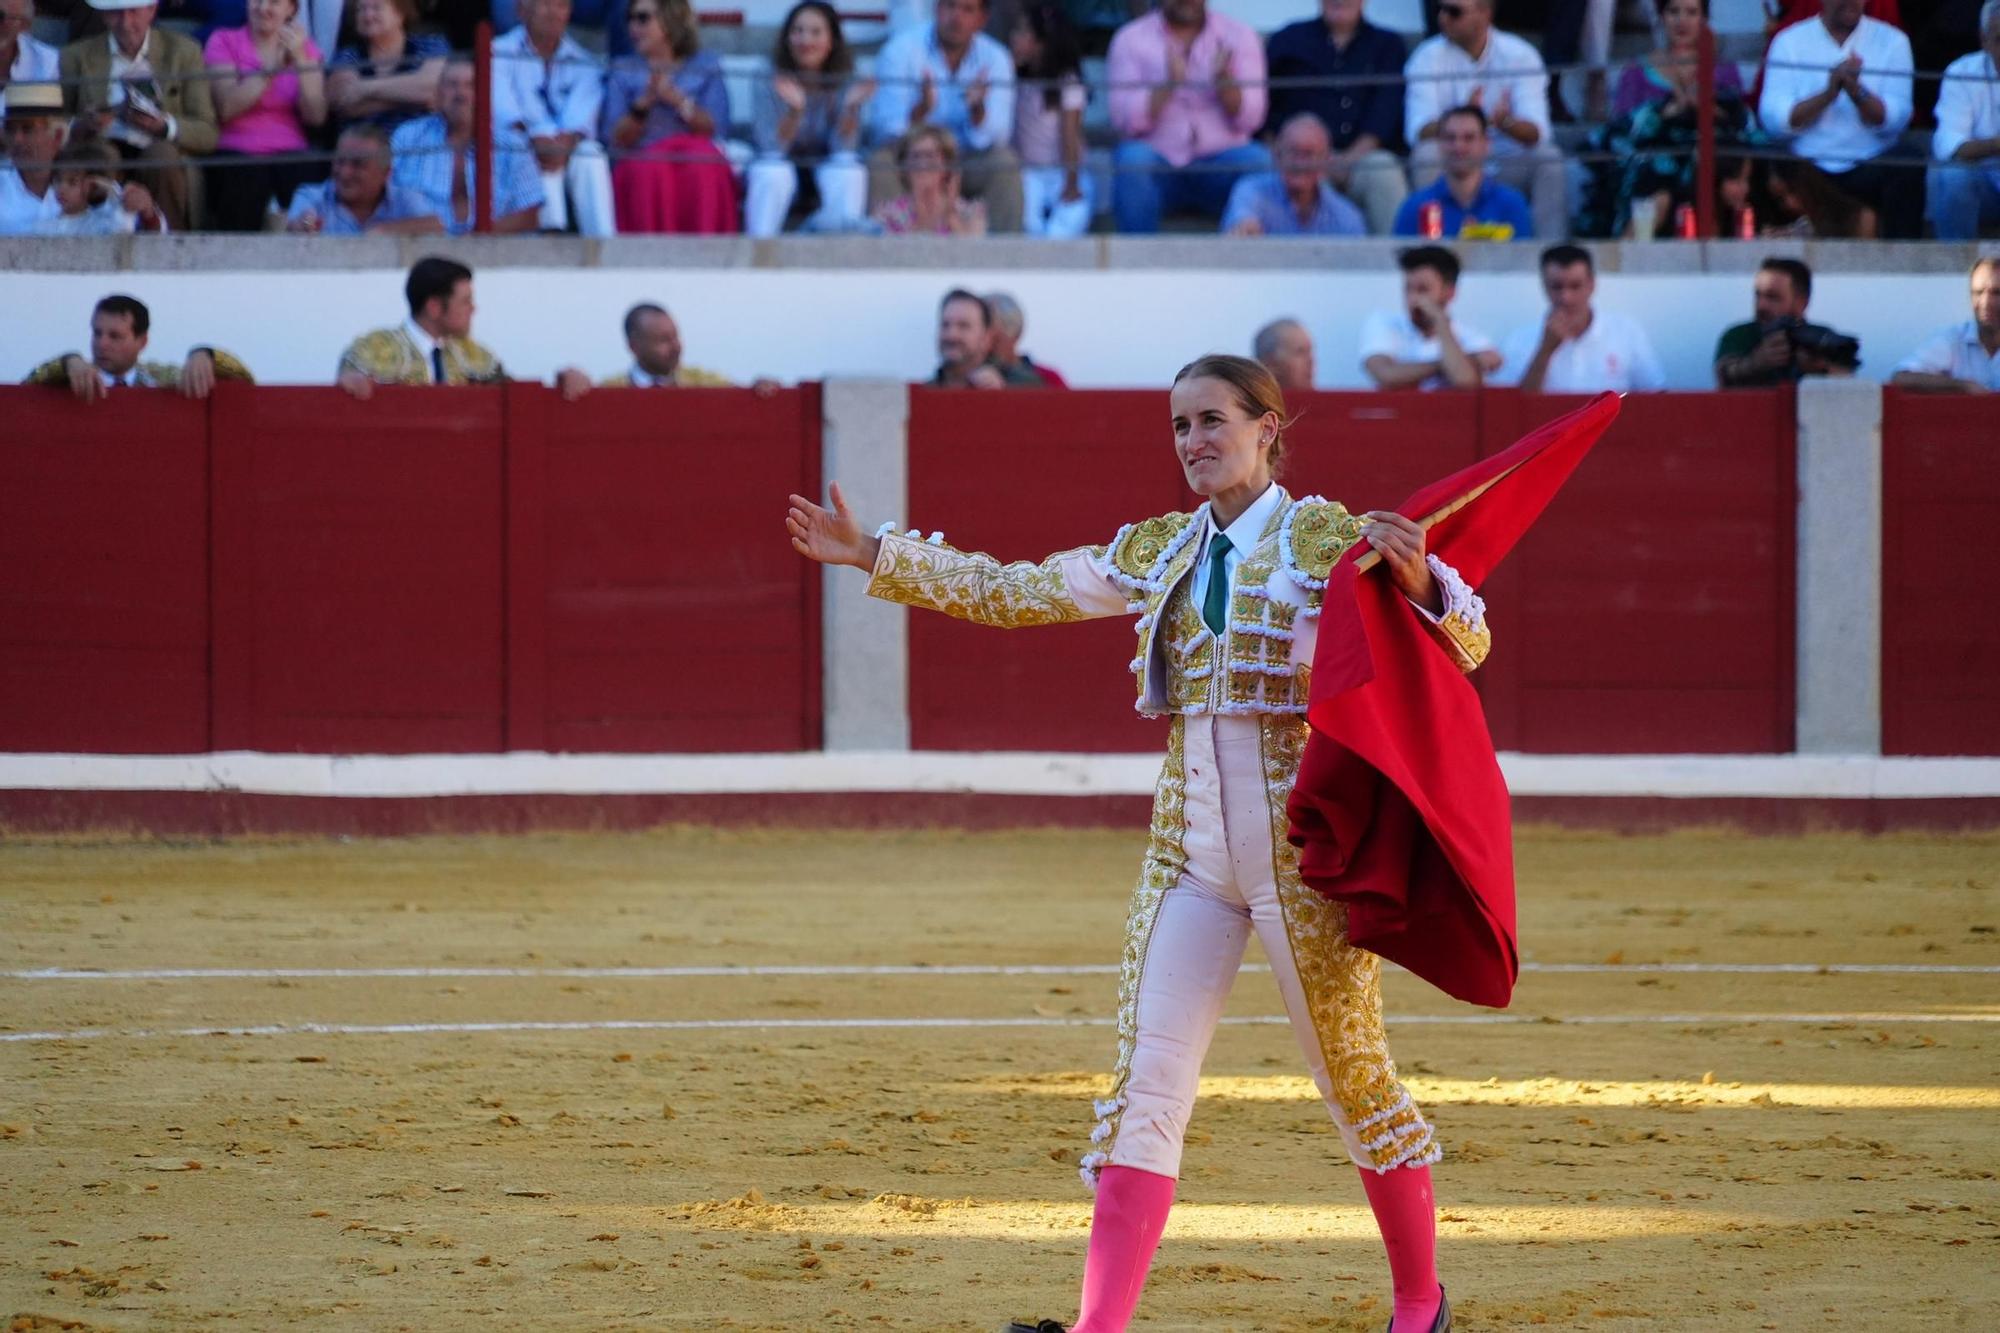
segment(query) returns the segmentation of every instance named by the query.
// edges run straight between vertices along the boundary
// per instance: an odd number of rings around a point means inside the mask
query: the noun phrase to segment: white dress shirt
[[[2000,390],[2000,350],[1989,355],[1981,342],[1977,322],[1971,319],[1938,331],[1894,368],[1898,370],[1945,375],[1981,384],[1991,390]]]
[[[530,138],[577,132],[586,140],[596,142],[604,92],[605,71],[601,62],[566,33],[553,61],[546,61],[530,42],[525,26],[517,26],[493,41],[493,118],[496,126],[524,125]]]
[[[1475,91],[1481,91],[1480,105],[1491,120],[1505,97],[1511,118],[1533,124],[1540,130],[1538,144],[1550,144],[1552,137],[1545,67],[1537,48],[1521,38],[1494,28],[1477,59],[1442,35],[1427,38],[1414,49],[1405,65],[1406,92],[1405,127],[1413,144],[1420,130],[1456,107],[1469,104]],[[1491,156],[1502,157],[1526,151],[1528,146],[1497,130],[1491,136]]]
[[[53,172],[42,196],[37,196],[26,187],[18,170],[10,165],[0,167],[0,235],[32,235],[43,222],[61,216],[61,209],[53,188]]]
[[[1767,133],[1790,140],[1791,150],[1829,172],[1844,172],[1895,147],[1912,114],[1913,57],[1908,36],[1892,25],[1864,16],[1845,42],[1836,43],[1821,17],[1806,19],[1781,30],[1770,43],[1758,115]],[[1851,55],[1858,55],[1862,61],[1861,85],[1883,103],[1886,117],[1880,126],[1866,126],[1852,97],[1842,90],[1813,125],[1794,132],[1789,119],[1797,104],[1824,91],[1831,70]]]
[[[1360,335],[1359,357],[1365,374],[1367,360],[1376,355],[1385,355],[1400,363],[1438,362],[1441,355],[1439,340],[1418,330],[1405,307],[1392,311],[1373,311],[1364,322]],[[1460,347],[1468,356],[1494,348],[1494,342],[1482,332],[1462,323],[1448,314],[1451,329]],[[1441,373],[1424,380],[1420,386],[1424,391],[1447,387],[1450,383]]]
[[[441,384],[445,382],[438,374],[439,359],[433,357],[433,350],[442,351],[442,344],[411,319],[406,319],[401,327],[404,334],[417,350],[432,384]]]
[[[1255,549],[1271,518],[1285,498],[1284,490],[1273,481],[1251,505],[1221,532],[1231,543],[1223,558],[1225,575],[1233,589],[1235,571],[1243,556]],[[1205,606],[1211,571],[1209,546],[1218,531],[1211,511],[1206,518],[1193,571],[1192,598],[1198,612]]]
[[[874,73],[879,85],[863,112],[869,143],[891,144],[907,131],[926,73],[933,83],[934,102],[926,122],[951,131],[963,152],[981,152],[1013,140],[1016,72],[1010,48],[983,33],[975,34],[956,71],[952,69],[936,39],[934,23],[926,23],[893,36],[877,54]],[[986,85],[984,116],[974,125],[966,100],[966,91],[983,79]]]
[[[59,79],[59,49],[39,41],[24,31],[17,40],[17,49],[9,71],[9,83],[54,82]],[[4,110],[6,99],[4,88],[0,88],[0,110]]]
[[[1936,107],[1937,126],[1932,141],[1932,156],[1938,162],[1949,161],[1967,141],[2000,137],[2000,72],[1991,56],[1982,50],[1957,58],[1945,70]],[[1986,176],[2000,186],[2000,153],[1966,165],[1983,169]]]
[[[1563,341],[1550,356],[1541,390],[1553,393],[1592,393],[1606,391],[1656,391],[1665,388],[1665,375],[1645,331],[1632,319],[1614,312],[1592,310],[1591,323],[1579,337]],[[1516,328],[1503,347],[1503,366],[1492,382],[1499,384],[1520,384],[1538,351],[1545,325],[1539,321]]]

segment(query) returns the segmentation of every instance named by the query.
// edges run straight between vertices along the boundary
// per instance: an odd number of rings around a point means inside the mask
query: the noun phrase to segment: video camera
[[[1796,316],[1789,316],[1758,326],[1759,339],[1781,331],[1786,335],[1795,358],[1802,351],[1817,357],[1831,365],[1852,371],[1860,366],[1860,340],[1824,326],[1811,324]]]

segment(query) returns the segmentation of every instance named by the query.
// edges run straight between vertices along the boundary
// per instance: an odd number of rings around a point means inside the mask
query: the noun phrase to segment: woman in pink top
[[[217,149],[206,172],[210,219],[217,230],[260,231],[274,196],[281,216],[297,185],[325,178],[324,164],[298,160],[308,149],[307,128],[323,125],[327,114],[321,51],[296,22],[299,0],[249,0],[247,27],[218,30],[208,40],[204,53],[207,65],[216,72],[212,93],[221,127]]]

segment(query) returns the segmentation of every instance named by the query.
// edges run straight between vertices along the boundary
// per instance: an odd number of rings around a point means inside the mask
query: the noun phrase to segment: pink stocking
[[[1394,1301],[1393,1333],[1429,1333],[1443,1300],[1435,1266],[1435,1208],[1429,1167],[1397,1167],[1381,1174],[1361,1168],[1360,1175],[1386,1249],[1392,1277]]]
[[[1174,1197],[1177,1182],[1171,1177],[1127,1167],[1107,1166],[1100,1171],[1084,1273],[1081,1313],[1071,1333],[1123,1333],[1132,1318]]]

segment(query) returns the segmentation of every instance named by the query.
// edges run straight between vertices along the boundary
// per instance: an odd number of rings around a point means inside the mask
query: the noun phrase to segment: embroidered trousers
[[[1277,764],[1283,791],[1296,771],[1299,728],[1254,716],[1200,715],[1182,718],[1185,796],[1179,873],[1149,912],[1143,882],[1128,943],[1127,988],[1132,984],[1132,950],[1137,947],[1136,1001],[1114,1097],[1100,1106],[1099,1144],[1110,1141],[1104,1163],[1177,1177],[1201,1065],[1251,935],[1256,933],[1268,957],[1304,1061],[1356,1164],[1371,1171],[1430,1163],[1440,1155],[1430,1129],[1397,1080],[1380,1025],[1379,958],[1346,944],[1343,911],[1300,885],[1290,847],[1282,844],[1283,808],[1273,811],[1270,778]],[[1274,733],[1295,738],[1284,754],[1270,754]],[[1170,753],[1164,783],[1173,784],[1175,755]]]

